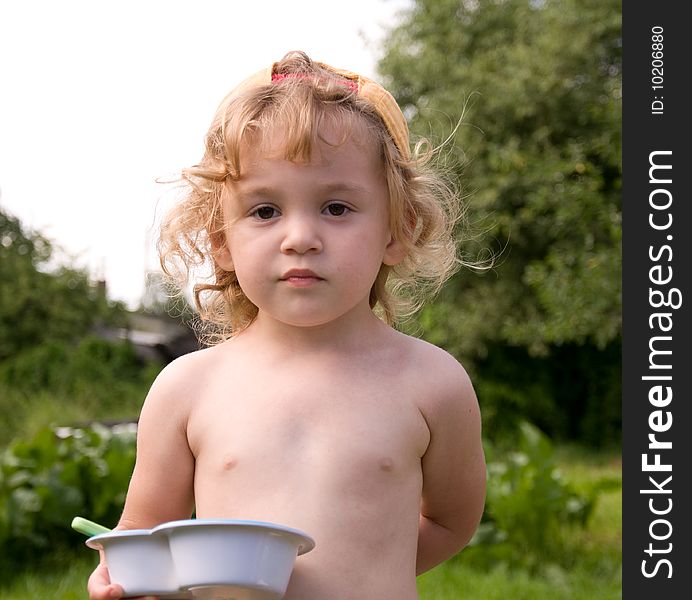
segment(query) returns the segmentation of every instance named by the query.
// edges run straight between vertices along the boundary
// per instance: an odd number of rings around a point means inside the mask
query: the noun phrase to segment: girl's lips
[[[308,286],[323,280],[323,279],[313,272],[309,270],[301,270],[293,269],[285,273],[281,278],[281,280],[298,287],[303,287]]]

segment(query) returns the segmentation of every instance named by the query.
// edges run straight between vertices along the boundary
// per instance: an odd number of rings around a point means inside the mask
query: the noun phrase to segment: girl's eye
[[[258,208],[252,214],[261,220],[268,220],[272,218],[276,215],[277,211],[273,207],[269,206],[262,206]]]
[[[348,207],[342,204],[338,203],[331,203],[325,209],[330,216],[342,216],[348,212]]]

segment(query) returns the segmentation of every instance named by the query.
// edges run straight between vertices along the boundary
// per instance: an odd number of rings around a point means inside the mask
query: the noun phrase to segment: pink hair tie
[[[284,74],[272,74],[271,79],[273,83],[276,83],[288,79],[294,78],[299,79],[303,79],[308,78],[308,74],[298,73],[288,73]]]
[[[272,83],[278,83],[287,79],[309,79],[313,76],[302,73],[281,73],[279,74],[272,74],[271,79]],[[356,93],[358,92],[358,85],[356,82],[346,79],[335,79],[333,80],[340,85],[348,88],[352,91]]]

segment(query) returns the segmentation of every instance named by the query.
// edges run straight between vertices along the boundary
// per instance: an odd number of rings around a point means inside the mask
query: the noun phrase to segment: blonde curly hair
[[[217,343],[242,331],[255,320],[258,309],[243,293],[234,272],[225,270],[214,262],[212,242],[224,229],[222,205],[227,181],[236,181],[242,176],[241,149],[251,135],[267,131],[278,123],[285,131],[285,159],[290,160],[308,160],[325,119],[337,125],[346,139],[356,123],[365,124],[382,158],[389,194],[390,226],[392,237],[405,247],[405,259],[394,267],[382,266],[370,292],[370,305],[387,323],[392,324],[416,312],[430,295],[435,294],[462,262],[458,259],[454,228],[461,215],[461,207],[457,193],[441,174],[430,168],[430,159],[434,152],[426,140],[419,141],[412,152],[397,146],[379,112],[335,71],[313,61],[303,52],[291,52],[272,67],[280,82],[237,87],[220,103],[205,139],[205,152],[199,164],[183,170],[181,180],[185,189],[184,197],[163,217],[157,246],[163,271],[182,290],[188,282],[192,272],[204,265],[214,268],[210,279],[195,281],[194,298],[205,333],[205,343]]]

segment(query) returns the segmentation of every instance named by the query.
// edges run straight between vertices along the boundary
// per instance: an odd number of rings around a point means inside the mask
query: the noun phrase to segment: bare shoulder
[[[214,374],[219,363],[223,358],[225,351],[221,345],[192,352],[177,358],[162,369],[152,385],[145,402],[145,408],[149,405],[164,405],[168,411],[177,407],[189,409],[189,404],[199,393],[206,383]]]
[[[417,386],[428,391],[419,396],[419,405],[426,418],[436,416],[440,411],[459,410],[468,413],[476,413],[478,409],[478,404],[471,380],[463,365],[453,356],[441,348],[421,339],[402,334],[402,343],[406,349],[407,362],[410,366],[410,371],[417,382]]]
[[[212,347],[188,353],[177,358],[168,364],[159,374],[156,381],[158,385],[171,385],[176,386],[190,381],[195,376],[203,376],[205,371],[212,367],[218,355],[218,347]]]

